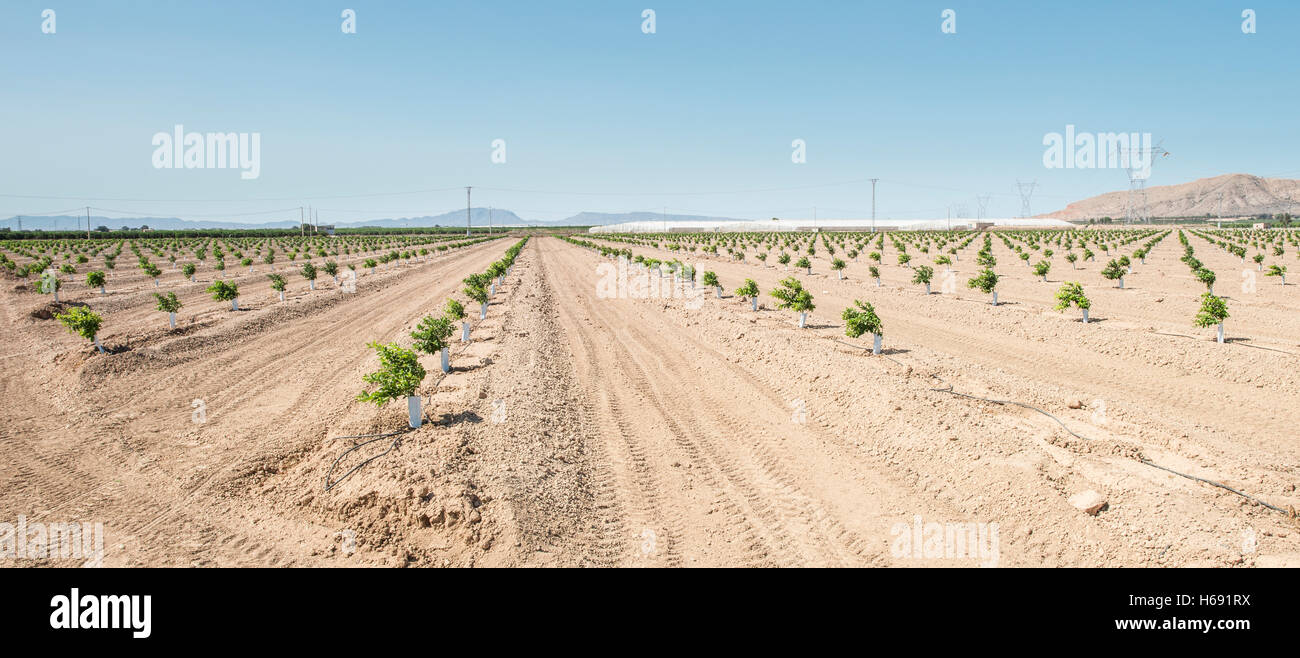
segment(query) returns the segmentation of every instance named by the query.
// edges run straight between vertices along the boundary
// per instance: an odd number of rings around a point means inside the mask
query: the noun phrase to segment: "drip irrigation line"
[[[1279,349],[1245,343],[1240,342],[1236,340],[1227,340],[1226,343],[1240,346],[1286,354],[1292,356],[1300,356],[1295,353]],[[1150,333],[1157,335],[1187,338],[1197,340],[1202,340],[1201,337],[1191,335],[1158,331]]]
[[[1061,419],[1042,409],[1028,404],[1010,400],[1000,400],[975,396],[954,391],[952,385],[936,374],[927,375],[945,384],[947,388],[930,388],[929,391],[947,393],[955,396],[1002,405],[1007,404],[1017,406],[1035,411],[1050,418],[1055,421],[1068,433],[1077,438],[1087,441],[1092,440],[1077,433],[1070,429]],[[910,368],[911,367],[885,354],[880,354],[880,356],[898,365]],[[837,338],[832,340],[839,343],[860,349],[866,350],[867,348],[842,341]]]
[[[1173,470],[1159,465],[1145,459],[1141,459],[1142,463],[1148,466],[1174,474],[1189,479],[1197,481],[1221,488],[1255,502],[1269,509],[1294,517],[1294,512],[1286,510],[1268,503],[1260,499],[1218,482]]]
[[[1189,479],[1224,489],[1272,510],[1295,518],[1295,512],[1281,508],[1221,483],[1181,472],[1160,465],[1141,457],[1140,462],[1145,465]],[[953,390],[953,386],[934,373],[928,376],[944,383],[947,388],[930,388],[931,391],[947,393],[955,396],[998,404],[1009,404],[1036,411],[1056,421],[1064,430],[1077,438],[1088,441],[1092,440],[1073,432],[1057,417],[1037,407],[1016,401],[985,398],[957,392]],[[864,350],[869,348],[849,343],[838,339],[831,339],[835,342],[851,347]],[[899,365],[910,367],[894,358],[881,354],[881,356]]]
[[[934,373],[928,376],[944,383],[947,388],[930,388],[931,391],[948,393],[955,396],[988,402],[1001,405],[1006,404],[1017,406],[1035,411],[1054,420],[1068,433],[1077,438],[1087,441],[1092,440],[1073,431],[1060,419],[1047,411],[1029,404],[1008,400],[999,400],[975,396],[954,391],[952,385]]]
[[[325,491],[329,491],[335,486],[369,463],[387,455],[400,445],[401,437],[394,438],[388,449],[363,461],[345,473],[337,480],[331,483],[329,477],[340,462],[350,453],[360,448],[388,437],[409,433],[413,428],[407,428],[383,434],[372,434],[332,437],[332,439],[347,439],[370,438],[370,440],[353,446],[343,453],[336,459],[327,472],[325,480]],[[421,402],[423,409],[421,415],[424,422],[430,424],[436,423],[429,415],[429,410],[433,407],[432,393],[428,396],[421,396]],[[449,373],[440,373],[439,378],[432,385],[434,390]],[[428,404],[423,404],[427,398]]]
[[[935,374],[928,376],[945,384],[945,388],[931,388],[930,391],[946,393],[954,396],[1002,405],[1007,404],[1017,406],[1035,411],[1056,421],[1066,432],[1079,439],[1087,441],[1091,440],[1071,430],[1061,419],[1042,409],[1028,404],[1010,400],[1000,400],[982,397],[956,392],[952,384]],[[1259,504],[1268,509],[1285,514],[1290,518],[1297,518],[1295,510],[1286,510],[1255,497],[1218,482],[1180,472],[1157,464],[1144,458],[1140,458],[1141,464],[1223,489]],[[844,341],[837,338],[830,338],[831,341],[859,350],[868,350],[869,348]],[[880,356],[900,366],[912,368],[906,364],[885,354],[880,354]],[[1251,345],[1244,346],[1292,354],[1281,350]],[[1156,334],[1196,338],[1180,334],[1165,334],[1161,332],[1152,332]]]
[[[393,432],[377,435],[363,435],[336,437],[334,438],[359,438],[376,437],[356,445],[343,452],[332,464],[325,477],[325,491],[329,491],[334,487],[371,462],[388,454],[400,444],[401,437],[394,438],[388,449],[361,462],[349,470],[332,483],[330,481],[330,475],[344,458],[349,454],[365,446],[391,436],[405,434],[409,430],[400,430]]]
[[[414,428],[407,428],[383,434],[372,434],[332,437],[331,440],[340,439],[347,439],[370,438],[370,440],[353,446],[343,453],[336,459],[327,472],[325,479],[325,491],[329,491],[335,486],[369,463],[387,455],[400,445],[401,437],[394,438],[388,449],[363,461],[345,473],[337,480],[330,482],[330,475],[344,458],[350,453],[365,446],[391,436],[406,434]],[[429,415],[429,411],[432,407],[432,393],[428,396],[421,396],[421,402],[423,409],[421,415],[424,422],[430,424],[436,423]],[[441,373],[440,377],[433,383],[434,390],[449,373]],[[423,404],[427,398],[428,404]]]
[[[329,491],[334,487],[371,462],[385,456],[400,446],[401,436],[410,432],[413,428],[407,428],[383,434],[366,434],[334,437],[330,440],[341,439],[356,439],[365,438],[369,440],[353,446],[339,455],[331,465],[326,474],[324,490]],[[335,481],[330,482],[330,475],[347,455],[365,446],[379,441],[388,437],[396,437],[385,451],[366,459],[347,471]],[[422,419],[429,424],[436,424],[429,414],[429,410],[432,406],[432,393],[427,397],[429,405],[424,405],[425,396],[421,396],[422,410]],[[434,391],[450,372],[441,374],[433,384]],[[471,328],[480,323],[470,319]],[[462,343],[462,347],[469,344]],[[464,353],[463,348],[460,353]]]

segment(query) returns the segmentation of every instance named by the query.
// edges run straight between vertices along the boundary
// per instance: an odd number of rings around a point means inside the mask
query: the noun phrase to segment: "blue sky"
[[[771,2],[690,1],[420,2],[337,1],[109,2],[7,0],[0,9],[0,135],[0,217],[53,212],[84,205],[128,213],[246,221],[297,219],[297,205],[315,205],[323,222],[438,213],[464,206],[463,185],[476,185],[475,205],[513,209],[526,219],[560,219],[581,211],[657,211],[749,217],[870,216],[872,177],[880,178],[877,212],[883,217],[942,217],[955,204],[975,213],[977,194],[990,194],[990,216],[1019,214],[1016,180],[1038,180],[1034,213],[1061,208],[1069,201],[1128,186],[1122,170],[1048,170],[1042,165],[1043,136],[1072,124],[1087,132],[1150,132],[1172,155],[1155,166],[1151,186],[1228,173],[1300,177],[1296,159],[1300,2],[1254,2],[839,1]],[[191,131],[261,132],[261,176],[248,182],[232,170],[154,169],[151,137],[178,124]],[[41,11],[56,10],[57,34],[41,34]],[[506,164],[490,163],[492,140],[506,139]],[[357,34],[340,31],[344,7],[357,11]],[[807,164],[791,163],[793,139],[807,141]],[[1241,11],[1255,9],[1258,33],[1243,35]],[[957,13],[957,34],[941,33],[942,10]],[[657,33],[643,35],[641,12],[655,9]]]

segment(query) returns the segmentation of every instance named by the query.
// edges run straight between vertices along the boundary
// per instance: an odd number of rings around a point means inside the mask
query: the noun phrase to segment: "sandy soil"
[[[0,292],[3,383],[0,392],[0,507],[8,518],[104,522],[108,565],[647,566],[1198,566],[1300,566],[1300,525],[1226,491],[1145,466],[1140,459],[1227,484],[1283,508],[1300,505],[1295,438],[1300,288],[1260,277],[1256,293],[1234,293],[1236,259],[1193,237],[1198,257],[1218,273],[1232,312],[1227,346],[1189,325],[1198,292],[1170,235],[1117,291],[1088,262],[1075,273],[1059,255],[1046,285],[994,243],[1004,275],[999,308],[964,287],[979,241],[962,252],[954,291],[923,295],[906,268],[885,264],[882,288],[867,279],[865,257],[837,280],[820,254],[805,281],[819,305],[804,330],[766,294],[786,272],[779,266],[705,260],[729,291],[753,277],[765,294],[759,313],[734,296],[605,297],[596,293],[608,259],[555,238],[532,238],[469,344],[453,349],[453,371],[444,377],[430,357],[424,391],[430,425],[361,447],[341,461],[334,476],[381,454],[327,492],[323,486],[334,462],[358,440],[339,437],[392,431],[405,426],[405,410],[356,403],[362,376],[376,365],[366,341],[399,340],[514,241],[501,239],[360,278],[356,295],[300,289],[281,305],[268,289],[241,301],[241,313],[199,306],[201,318],[171,333],[145,293],[136,302],[84,299],[92,306],[111,303],[103,357],[54,322],[29,316],[43,301],[30,292]],[[919,519],[924,524],[997,524],[998,557],[937,556],[899,550],[899,537]],[[857,298],[874,302],[885,325],[886,358],[871,356],[843,334],[839,312]],[[1065,278],[1082,281],[1093,301],[1093,325],[1051,310],[1052,293]],[[947,384],[956,392],[1028,403],[1054,414],[1082,439],[1035,411],[942,393]],[[1086,489],[1100,493],[1109,505],[1094,517],[1067,502]],[[669,253],[636,246],[634,252],[669,259]],[[203,400],[204,422],[195,422],[194,400]]]

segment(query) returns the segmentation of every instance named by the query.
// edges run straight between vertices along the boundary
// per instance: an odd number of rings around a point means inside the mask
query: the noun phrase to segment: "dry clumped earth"
[[[552,237],[532,238],[467,344],[455,343],[448,376],[424,356],[426,426],[344,452],[364,440],[342,437],[389,433],[406,425],[401,405],[379,409],[353,399],[375,362],[367,341],[403,341],[419,319],[459,292],[461,279],[499,258],[511,239],[476,245],[419,263],[360,276],[357,294],[298,290],[280,305],[269,290],[251,290],[237,314],[197,303],[174,333],[142,292],[122,299],[71,296],[71,303],[114,304],[102,357],[38,311],[44,300],[20,289],[3,292],[0,509],[35,521],[103,521],[109,566],[977,566],[978,558],[918,558],[893,550],[900,523],[998,523],[1000,566],[1300,566],[1300,525],[1225,491],[1145,466],[1141,459],[1228,484],[1281,507],[1300,506],[1295,438],[1298,292],[1261,287],[1258,298],[1234,300],[1229,333],[1251,339],[1220,347],[1188,327],[1196,289],[1167,237],[1121,291],[1103,288],[1095,263],[1061,276],[1085,280],[1099,322],[1086,326],[1050,310],[1052,285],[1009,267],[997,309],[967,290],[924,297],[908,281],[906,268],[883,266],[885,286],[876,288],[856,262],[838,282],[819,256],[807,283],[819,304],[805,331],[767,302],[757,314],[735,297],[606,298],[597,294],[599,255]],[[886,355],[874,357],[844,335],[838,312],[858,297],[874,302],[886,326]],[[729,289],[752,277],[766,294],[785,273],[781,267],[705,260]],[[951,391],[1041,406],[1083,439],[1035,411],[954,396]],[[1107,503],[1093,514],[1070,501],[1091,490]],[[193,423],[194,400],[202,400],[207,418]],[[324,483],[361,466],[326,492]],[[955,268],[975,260],[970,247]]]

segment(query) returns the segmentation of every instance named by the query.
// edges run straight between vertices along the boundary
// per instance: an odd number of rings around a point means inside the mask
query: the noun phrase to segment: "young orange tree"
[[[986,268],[975,276],[967,281],[968,288],[978,289],[987,294],[992,294],[992,305],[998,306],[998,295],[996,288],[999,277],[991,268]]]
[[[212,294],[214,300],[221,301],[230,301],[232,306],[232,311],[238,311],[238,289],[237,285],[228,283],[224,281],[218,280],[206,289]]]
[[[475,274],[462,280],[466,285],[463,291],[466,296],[480,304],[480,320],[485,319],[488,306],[488,301],[489,295],[486,288],[487,280],[487,276],[483,274]]]
[[[717,298],[721,298],[722,294],[722,287],[715,272],[710,271],[704,271],[702,278],[702,284],[710,287],[714,287]]]
[[[1102,276],[1109,280],[1118,280],[1118,288],[1124,289],[1124,281],[1125,271],[1118,261],[1112,259],[1102,271]]]
[[[310,262],[305,262],[301,267],[301,275],[309,281],[309,289],[315,291],[315,281],[318,275],[318,269]]]
[[[168,292],[166,296],[158,293],[152,293],[157,301],[157,310],[169,313],[169,325],[171,329],[175,330],[175,322],[176,314],[183,305],[177,298],[174,292]]]
[[[402,348],[396,344],[382,344],[373,342],[366,345],[377,351],[380,362],[380,369],[363,377],[365,382],[376,386],[374,391],[364,391],[357,396],[358,400],[373,403],[380,407],[389,402],[405,396],[408,403],[409,427],[418,428],[421,424],[420,398],[417,394],[418,388],[427,373],[420,364],[415,353]]]
[[[105,286],[106,276],[104,272],[100,271],[92,271],[87,273],[87,285],[90,287],[96,287],[100,288],[101,296],[106,294]]]
[[[92,342],[98,351],[102,354],[106,352],[98,341],[97,334],[102,324],[102,317],[84,306],[76,306],[63,313],[56,314],[55,318],[70,331]]]
[[[410,334],[415,341],[414,346],[416,350],[432,355],[439,354],[441,361],[441,370],[445,373],[449,372],[449,359],[447,339],[452,335],[453,331],[452,319],[444,315],[440,317],[426,316],[420,321],[415,331]]]
[[[760,293],[757,283],[752,279],[746,279],[744,284],[735,291],[736,295],[742,298],[748,298],[751,303],[752,310],[757,312],[758,297]]]
[[[1074,306],[1082,310],[1082,323],[1087,324],[1089,319],[1090,300],[1086,297],[1080,284],[1076,282],[1065,282],[1056,294],[1057,303],[1054,309],[1062,311]]]
[[[1201,306],[1194,320],[1195,326],[1205,328],[1217,325],[1217,343],[1224,344],[1224,330],[1223,323],[1229,316],[1226,304],[1222,299],[1207,292],[1201,295]]]
[[[915,284],[923,284],[927,295],[931,295],[931,283],[933,274],[933,270],[930,266],[922,265],[915,268],[912,282]]]
[[[279,301],[284,302],[284,294],[287,286],[287,282],[281,274],[267,274],[271,288],[279,294]]]
[[[778,300],[778,308],[789,309],[800,313],[799,328],[806,328],[807,313],[815,309],[811,293],[804,288],[800,282],[792,277],[788,277],[780,282],[780,287],[769,293]]]
[[[847,337],[857,338],[866,333],[873,333],[873,346],[872,353],[877,355],[881,354],[883,327],[880,319],[876,313],[872,304],[855,300],[853,307],[846,308],[841,315],[846,324],[845,331]]]
[[[468,342],[470,338],[470,326],[469,322],[465,321],[466,313],[463,305],[457,299],[448,299],[444,307],[444,315],[450,318],[454,321],[462,321],[462,342]]]

